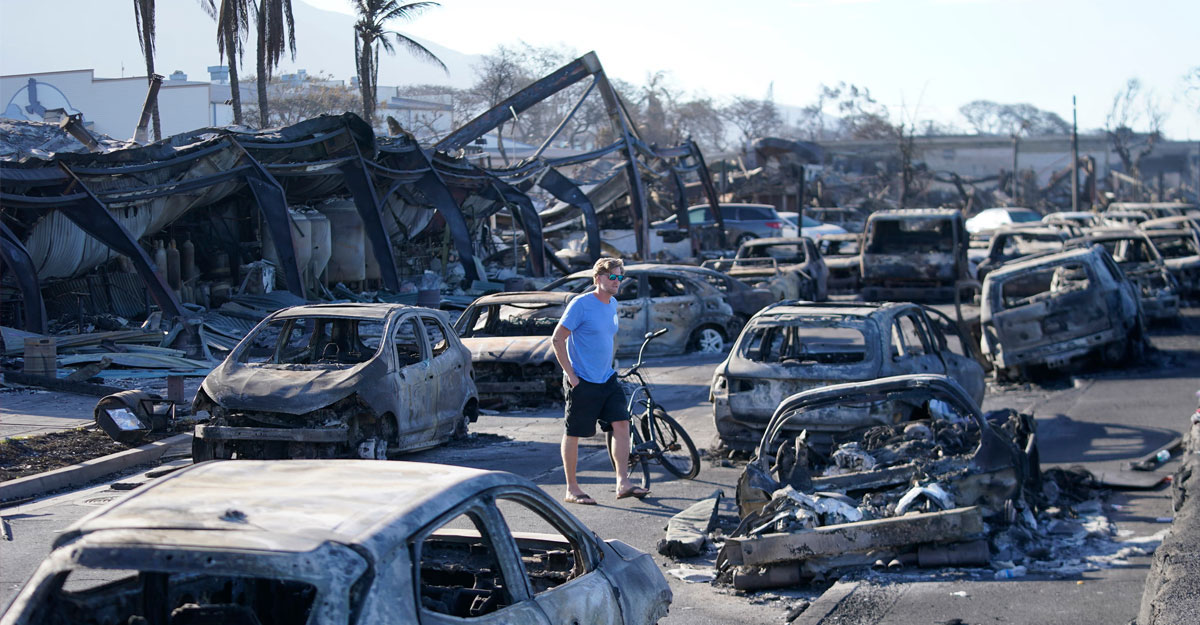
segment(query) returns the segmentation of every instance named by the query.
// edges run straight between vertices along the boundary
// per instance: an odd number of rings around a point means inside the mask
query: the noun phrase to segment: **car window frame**
[[[428,344],[428,357],[431,359],[436,359],[451,352],[452,344],[449,336],[454,333],[447,329],[446,325],[439,315],[421,312],[417,316],[421,321],[420,325],[425,332],[425,337]],[[440,353],[435,353],[435,347],[429,335],[429,331],[425,324],[426,321],[434,323],[442,333],[446,344],[445,348]]]
[[[410,312],[397,318],[393,326],[388,333],[390,340],[389,346],[392,352],[392,363],[398,371],[423,363],[431,362],[432,354],[423,324],[419,321],[419,315],[414,312]],[[396,343],[396,336],[403,324],[412,321],[419,331],[415,332],[421,353],[421,359],[415,362],[402,365],[399,360],[399,354],[395,347]]]
[[[418,623],[427,623],[431,620],[444,621],[448,619],[456,619],[466,623],[474,622],[472,618],[457,617],[429,610],[421,604],[421,550],[425,540],[433,533],[459,517],[473,512],[483,527],[481,531],[487,534],[486,540],[491,544],[509,593],[510,607],[523,602],[529,602],[538,609],[522,563],[519,568],[513,561],[519,562],[519,551],[514,552],[515,545],[510,534],[506,534],[506,539],[497,540],[496,529],[505,527],[503,519],[494,505],[490,505],[480,494],[475,494],[444,513],[412,534],[407,541],[408,553],[412,569],[411,573],[412,589]],[[427,614],[433,615],[432,619],[422,618]]]

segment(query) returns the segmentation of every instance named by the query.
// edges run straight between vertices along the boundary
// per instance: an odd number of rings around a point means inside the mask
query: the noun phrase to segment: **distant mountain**
[[[45,1],[1,0],[0,5],[0,74],[5,75],[94,68],[97,79],[145,75],[145,66],[139,51],[133,4],[127,0],[63,0]],[[222,64],[216,45],[215,23],[201,8],[197,0],[173,0],[157,3],[156,72],[166,76],[179,69],[191,80],[208,81],[207,67]],[[356,73],[354,59],[353,16],[319,9],[299,0],[293,1],[297,45],[296,61],[285,55],[279,74],[305,69],[311,76],[323,72],[346,82]],[[379,74],[379,85],[434,84],[468,87],[476,80],[472,67],[481,57],[458,52],[418,37],[419,23],[399,25],[399,29],[423,44],[446,63],[450,76],[436,67],[419,61],[398,47],[395,56],[382,55]],[[238,74],[247,75],[254,73],[253,43],[249,41]]]

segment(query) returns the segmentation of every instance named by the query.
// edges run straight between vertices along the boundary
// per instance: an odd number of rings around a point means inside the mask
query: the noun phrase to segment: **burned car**
[[[455,330],[470,352],[477,390],[482,400],[514,400],[518,403],[560,397],[562,387],[562,371],[556,359],[552,343],[553,333],[569,301],[579,295],[574,293],[534,291],[498,293],[481,297],[466,308],[455,323]]]
[[[1009,377],[1032,365],[1060,368],[1079,356],[1096,355],[1109,366],[1140,358],[1145,346],[1144,322],[1138,288],[1128,280],[1104,248],[1098,245],[1027,257],[1008,264],[988,274],[983,284],[981,299],[981,351],[993,365],[997,378]]]
[[[427,448],[463,434],[478,415],[478,400],[472,373],[470,352],[451,330],[444,312],[422,307],[387,304],[326,304],[291,307],[275,312],[259,323],[203,381],[193,403],[193,411],[211,414],[209,421],[196,426],[193,447],[194,460],[241,458],[319,458],[336,457],[385,458],[392,453]]]
[[[813,389],[786,398],[771,417],[754,457],[738,480],[737,501],[741,522],[722,548],[717,560],[723,579],[741,588],[791,585],[816,576],[826,578],[845,567],[866,566],[930,548],[973,552],[974,565],[985,564],[990,556],[986,542],[976,540],[987,531],[983,522],[1004,523],[1007,514],[1031,509],[1026,497],[1042,490],[1035,419],[1011,410],[981,415],[977,404],[952,379],[937,375],[907,375]]]
[[[781,302],[765,309],[750,320],[726,358],[716,369],[709,389],[715,424],[721,443],[733,449],[751,449],[760,440],[765,427],[782,400],[795,393],[842,382],[865,381],[894,375],[924,373],[948,375],[960,383],[977,403],[982,402],[985,386],[983,367],[971,355],[969,341],[954,322],[935,309],[911,303],[825,303]]]
[[[619,327],[615,341],[617,354],[636,354],[647,332],[666,327],[671,331],[661,339],[650,344],[648,354],[676,354],[688,351],[718,353],[723,351],[737,324],[732,309],[721,292],[693,272],[690,267],[661,264],[638,264],[625,266],[625,274],[630,278],[623,282],[615,298],[618,303]],[[543,287],[544,291],[563,291],[581,294],[594,290],[593,272],[587,269],[559,279]]]
[[[827,299],[829,272],[814,239],[806,237],[777,237],[757,239],[745,242],[736,250],[735,259],[773,259],[780,272],[797,274],[797,287],[794,295],[789,292],[785,293],[784,299],[804,299],[810,301],[823,301]],[[735,267],[730,269],[730,273],[745,281],[749,277],[750,267]]]
[[[860,262],[863,299],[867,301],[928,301],[953,299],[960,281],[969,280],[968,250],[969,240],[960,211],[951,209],[899,209],[878,211],[868,217]]]
[[[1162,258],[1166,267],[1179,286],[1181,295],[1195,297],[1200,294],[1200,230],[1182,228],[1178,229],[1152,229],[1144,231]]]
[[[666,615],[673,594],[651,557],[617,540],[603,541],[532,482],[512,474],[436,464],[350,460],[299,460],[287,462],[208,462],[175,472],[84,518],[56,537],[51,551],[0,620],[3,625],[172,623],[310,625],[474,622],[543,624],[579,622],[638,625],[655,622]]]
[[[1050,251],[1061,250],[1069,236],[1061,230],[1048,227],[1023,227],[1003,228],[995,231],[990,238],[986,255],[978,264],[976,271],[977,280],[982,281],[990,271],[1010,261],[1025,256]]]
[[[1146,234],[1140,231],[1117,229],[1094,229],[1088,234],[1068,242],[1073,245],[1102,245],[1129,280],[1139,288],[1143,313],[1150,320],[1174,320],[1178,318],[1180,301],[1179,290],[1163,260]]]
[[[825,235],[818,243],[820,253],[829,273],[827,288],[830,293],[857,293],[861,288],[861,277],[860,258],[862,235],[854,233],[839,235]]]
[[[699,277],[722,293],[733,312],[734,320],[730,327],[730,336],[736,336],[747,320],[761,309],[777,300],[769,289],[752,287],[725,273],[703,267],[687,265],[674,265],[675,269],[689,272]]]

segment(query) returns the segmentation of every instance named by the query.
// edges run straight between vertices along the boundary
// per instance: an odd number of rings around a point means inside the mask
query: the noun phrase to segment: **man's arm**
[[[572,388],[573,388],[579,383],[579,379],[573,369],[568,357],[566,343],[571,331],[559,323],[555,329],[552,340],[555,355],[558,362],[564,371]]]

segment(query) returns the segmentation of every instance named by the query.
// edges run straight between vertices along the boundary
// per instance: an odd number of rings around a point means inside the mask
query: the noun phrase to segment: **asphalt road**
[[[987,571],[917,570],[871,574],[836,584],[748,594],[669,578],[676,599],[664,624],[785,623],[787,611],[808,600],[814,603],[795,623],[1086,623],[1124,625],[1136,617],[1150,556],[1137,555],[1117,560],[1117,566],[1066,576],[1033,576],[996,582]],[[1081,465],[1093,471],[1117,470],[1127,462],[1157,449],[1185,430],[1200,382],[1200,315],[1193,309],[1181,326],[1154,329],[1151,337],[1157,349],[1147,364],[1118,371],[1095,370],[1048,378],[1032,385],[989,389],[985,409],[1011,407],[1036,415],[1043,465]],[[604,538],[618,538],[652,554],[670,516],[719,489],[729,496],[721,513],[726,523],[735,520],[732,497],[740,466],[707,457],[697,480],[677,481],[659,470],[653,473],[652,494],[642,501],[614,499],[612,474],[600,438],[587,440],[581,451],[580,474],[583,487],[601,503],[596,507],[568,506],[571,511]],[[558,451],[561,407],[485,414],[472,430],[480,435],[473,440],[412,455],[410,459],[512,471],[531,479],[557,497],[565,491]],[[124,493],[103,485],[0,511],[12,539],[0,540],[0,605],[6,605],[46,553],[53,537],[70,523]],[[715,435],[706,391],[717,357],[691,356],[654,359],[647,372],[657,397],[705,449]],[[1167,527],[1160,519],[1171,516],[1170,490],[1114,492],[1103,512],[1117,525],[1119,540],[1150,537]],[[664,572],[682,565],[655,554]],[[685,564],[701,568],[711,564],[712,555]],[[1159,471],[1173,471],[1176,460]],[[140,473],[120,481],[144,479]]]

